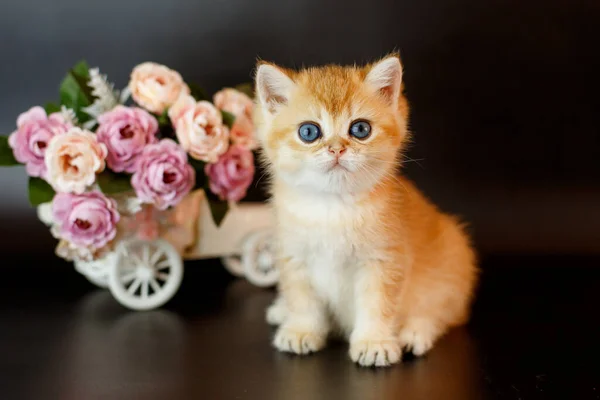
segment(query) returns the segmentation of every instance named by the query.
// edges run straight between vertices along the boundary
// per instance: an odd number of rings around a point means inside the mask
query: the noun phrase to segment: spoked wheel
[[[226,270],[236,277],[244,277],[244,266],[239,256],[227,256],[221,258],[221,261]]]
[[[116,250],[114,267],[110,268],[108,278],[109,288],[114,297],[124,306],[134,310],[148,310],[160,307],[172,298],[177,291],[181,283],[183,275],[183,262],[181,256],[172,245],[163,240],[146,241],[138,239],[130,239],[120,243]]]
[[[105,256],[97,260],[89,261],[74,261],[75,269],[87,278],[92,283],[101,288],[106,289],[108,286],[108,272],[110,268],[114,263],[114,253],[109,253]]]
[[[279,277],[278,272],[275,266],[274,254],[272,246],[272,233],[268,230],[262,230],[254,233],[247,238],[243,246],[242,253],[242,261],[245,277],[253,284],[260,287],[268,287],[276,284]]]

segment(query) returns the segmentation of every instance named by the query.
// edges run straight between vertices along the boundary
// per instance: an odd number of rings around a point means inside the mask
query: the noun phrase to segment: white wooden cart
[[[162,306],[174,296],[181,284],[184,271],[183,259],[197,259],[220,258],[226,269],[236,276],[244,277],[253,284],[262,287],[268,287],[276,284],[278,277],[274,264],[271,241],[273,221],[269,206],[263,203],[244,203],[233,206],[219,227],[214,224],[208,204],[202,191],[191,193],[172,213],[169,226],[161,228],[160,235],[150,240],[140,238],[127,227],[127,218],[123,218],[118,227],[118,235],[113,249],[94,261],[74,261],[75,269],[97,286],[108,289],[119,303],[132,310],[151,310]],[[51,206],[47,203],[38,207],[38,217],[48,225],[52,225]]]

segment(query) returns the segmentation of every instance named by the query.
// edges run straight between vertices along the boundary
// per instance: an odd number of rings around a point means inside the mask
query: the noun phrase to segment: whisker
[[[401,162],[407,161],[408,162],[414,162],[420,167],[424,169],[424,167],[418,162],[426,160],[424,158],[418,159],[413,159],[409,157],[405,156],[402,156],[406,159]]]

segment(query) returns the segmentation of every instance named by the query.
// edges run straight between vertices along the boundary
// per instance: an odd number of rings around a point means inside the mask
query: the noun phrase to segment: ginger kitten
[[[350,359],[364,366],[387,366],[400,361],[403,348],[422,356],[448,328],[466,323],[477,275],[475,257],[465,233],[456,219],[439,211],[406,179],[396,175],[401,150],[408,137],[407,125],[408,107],[402,92],[402,67],[398,56],[393,55],[365,67],[329,66],[292,71],[267,63],[259,63],[256,78],[257,105],[255,117],[266,163],[271,176],[272,203],[276,214],[277,259],[280,272],[279,297],[267,312],[268,322],[279,325],[273,343],[280,351],[305,354],[323,349],[330,333],[340,333],[350,341]]]

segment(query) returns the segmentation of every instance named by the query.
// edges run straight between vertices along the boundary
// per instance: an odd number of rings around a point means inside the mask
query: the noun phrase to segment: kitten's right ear
[[[280,107],[288,103],[290,94],[295,84],[291,78],[281,69],[272,64],[262,63],[258,67],[256,75],[256,94],[263,108],[271,114],[275,114]]]
[[[366,82],[379,92],[389,105],[397,106],[401,92],[403,70],[398,54],[393,54],[388,56],[371,66],[366,78]]]

